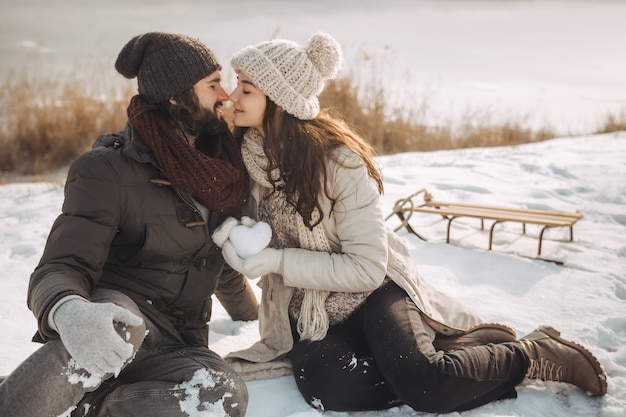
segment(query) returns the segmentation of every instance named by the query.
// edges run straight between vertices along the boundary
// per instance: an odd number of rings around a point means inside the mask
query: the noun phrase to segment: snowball
[[[264,222],[258,222],[249,227],[243,224],[233,227],[230,232],[229,237],[230,240],[240,257],[244,258],[248,258],[257,254],[267,247],[271,239],[272,233],[270,226]]]

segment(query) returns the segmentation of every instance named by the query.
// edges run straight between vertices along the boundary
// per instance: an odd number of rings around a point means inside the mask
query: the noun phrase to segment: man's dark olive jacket
[[[106,288],[118,290],[132,298],[145,315],[173,338],[185,344],[203,346],[208,345],[208,324],[211,314],[211,295],[215,294],[234,320],[252,320],[258,317],[258,303],[245,277],[231,269],[224,261],[220,249],[211,241],[211,234],[224,219],[223,215],[211,213],[205,220],[190,197],[173,189],[155,161],[150,150],[128,123],[124,130],[116,134],[99,136],[93,149],[78,157],[68,171],[62,213],[53,224],[42,258],[31,276],[28,291],[28,305],[38,319],[38,332],[34,340],[44,342],[59,335],[48,326],[48,313],[57,301],[68,295],[76,294],[88,299],[93,288]]]

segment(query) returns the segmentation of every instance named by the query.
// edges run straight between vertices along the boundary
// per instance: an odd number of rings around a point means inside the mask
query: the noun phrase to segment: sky
[[[478,115],[495,120],[514,120],[532,127],[548,127],[563,135],[593,133],[609,114],[618,114],[626,108],[626,54],[622,53],[626,30],[626,2],[606,0],[316,0],[240,0],[231,2],[220,0],[132,0],[92,0],[88,2],[73,0],[0,0],[0,81],[12,71],[61,80],[67,77],[94,77],[94,90],[104,83],[106,94],[110,94],[110,84],[124,81],[112,68],[119,49],[133,36],[149,31],[166,31],[186,34],[205,42],[222,60],[224,81],[234,87],[234,75],[229,65],[230,56],[247,45],[277,37],[289,39],[304,44],[318,30],[334,35],[344,49],[345,61],[341,75],[359,77],[384,89],[389,103],[388,112],[419,112],[427,123],[440,124]]]
[[[626,408],[626,181],[626,131],[606,135],[567,137],[512,147],[484,148],[379,156],[376,160],[383,173],[385,189],[383,204],[386,213],[390,213],[396,201],[424,188],[439,200],[581,213],[583,217],[574,227],[574,240],[570,243],[567,230],[550,229],[544,237],[542,260],[537,259],[538,228],[529,225],[524,236],[518,223],[502,224],[495,227],[493,250],[487,251],[488,228],[481,230],[479,220],[457,219],[452,226],[450,244],[445,243],[446,222],[432,215],[414,215],[411,220],[413,226],[429,240],[422,241],[403,230],[397,232],[408,241],[412,256],[422,276],[443,291],[457,298],[481,314],[486,321],[503,323],[512,327],[520,337],[545,324],[559,329],[564,337],[584,345],[597,357],[608,375],[608,394],[601,398],[593,398],[564,383],[523,383],[518,389],[519,398],[492,403],[473,410],[448,415],[462,417],[624,417]],[[40,180],[0,185],[0,333],[0,375],[6,375],[40,345],[30,341],[36,329],[35,319],[26,306],[26,293],[29,276],[39,260],[50,228],[60,209],[63,197],[64,171]],[[379,412],[321,413],[302,401],[291,375],[270,380],[248,382],[250,399],[248,416],[255,417],[375,417],[435,416],[431,414],[414,412],[405,406]],[[215,301],[209,341],[210,347],[221,355],[247,347],[258,339],[257,322],[233,322],[220,304]],[[209,417],[207,413],[195,412],[191,417]],[[392,217],[388,227],[396,228],[398,222]],[[253,285],[258,297],[261,291]]]

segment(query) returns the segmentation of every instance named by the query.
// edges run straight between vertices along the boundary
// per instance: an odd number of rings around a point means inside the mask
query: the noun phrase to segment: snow
[[[213,403],[201,402],[200,397],[201,390],[211,389],[215,387],[217,382],[212,374],[206,369],[197,370],[191,380],[176,386],[175,388],[183,390],[184,394],[180,394],[181,399],[179,404],[182,411],[191,417],[228,417],[225,411],[224,403],[224,397]],[[230,396],[231,394],[224,394]]]
[[[472,306],[488,320],[511,325],[521,337],[541,324],[553,325],[566,337],[584,345],[596,355],[608,374],[608,395],[595,399],[568,385],[555,383],[525,383],[519,386],[519,398],[489,404],[477,409],[449,415],[466,417],[491,416],[580,416],[617,417],[626,416],[626,210],[626,132],[612,134],[560,138],[539,143],[510,147],[469,149],[423,153],[408,153],[378,157],[377,161],[383,172],[386,192],[383,198],[385,213],[389,213],[397,200],[424,188],[440,200],[543,209],[582,213],[584,217],[574,226],[574,241],[570,242],[567,230],[550,229],[544,238],[542,257],[563,262],[562,266],[536,259],[538,229],[528,225],[526,235],[521,234],[521,226],[515,223],[498,225],[495,229],[493,251],[487,251],[488,228],[481,230],[479,220],[459,219],[453,223],[450,245],[445,243],[446,223],[435,216],[414,215],[412,223],[429,240],[424,242],[402,230],[398,232],[409,241],[414,259],[423,276],[443,290]],[[30,340],[37,323],[26,306],[27,279],[40,258],[51,224],[59,212],[63,196],[62,181],[52,179],[48,181],[13,183],[0,186],[0,327],[3,336],[0,342],[0,374],[7,374],[39,346]],[[341,413],[316,411],[303,401],[289,376],[270,380],[249,382],[250,399],[248,415],[254,417],[359,417],[432,416],[401,407],[379,412]],[[233,322],[216,301],[211,325],[210,347],[220,354],[247,347],[258,339],[257,323]],[[395,219],[389,219],[390,228],[399,224]]]

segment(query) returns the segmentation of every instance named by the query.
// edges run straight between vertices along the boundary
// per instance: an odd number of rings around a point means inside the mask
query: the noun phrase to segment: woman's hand
[[[259,253],[248,258],[243,258],[239,256],[235,248],[231,242],[227,239],[222,248],[223,256],[227,263],[234,269],[249,278],[254,278],[271,273],[275,273],[282,274],[283,268],[283,262],[284,252],[282,249],[266,248]]]
[[[233,228],[242,223],[234,217],[228,217],[214,232],[212,235],[212,239],[218,247],[222,248],[224,244],[228,239],[230,233]]]

